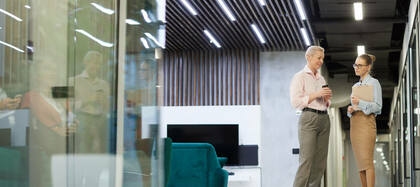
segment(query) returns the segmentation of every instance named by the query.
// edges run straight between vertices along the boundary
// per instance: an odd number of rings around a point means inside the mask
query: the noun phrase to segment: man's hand
[[[10,98],[6,98],[0,101],[0,109],[6,110],[6,109],[10,110],[17,109],[19,107],[21,100],[21,98],[13,98],[15,99]]]
[[[328,87],[325,87],[321,89],[318,93],[318,97],[328,98],[327,97],[329,98],[327,99],[331,98],[332,94],[331,88],[330,90]]]

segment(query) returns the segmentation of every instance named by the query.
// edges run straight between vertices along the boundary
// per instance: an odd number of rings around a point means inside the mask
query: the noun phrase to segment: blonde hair
[[[313,56],[316,52],[320,52],[324,53],[325,50],[323,50],[325,49],[319,46],[311,46],[309,47],[308,47],[306,51],[305,56]]]
[[[375,63],[376,57],[374,55],[368,54],[362,54],[359,56],[357,57],[360,58],[364,60],[366,60],[364,61],[368,64],[366,65],[371,65],[373,66],[374,61]]]

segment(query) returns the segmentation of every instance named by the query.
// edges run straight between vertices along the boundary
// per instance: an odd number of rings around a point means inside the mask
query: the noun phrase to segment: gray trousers
[[[299,122],[298,137],[300,146],[299,159],[299,166],[294,182],[294,187],[320,187],[322,177],[325,171],[327,162],[329,134],[330,130],[330,122],[328,114],[319,114],[312,112],[308,111],[304,111],[300,117]]]

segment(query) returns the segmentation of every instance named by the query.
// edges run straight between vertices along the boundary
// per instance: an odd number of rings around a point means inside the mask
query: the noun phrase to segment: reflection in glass
[[[116,65],[116,17],[115,12],[116,0],[98,1],[37,1],[25,0],[23,1],[0,1],[0,147],[0,155],[2,159],[0,173],[0,186],[27,186],[36,187],[69,186],[74,187],[93,186],[114,186],[115,170],[114,166],[115,134],[115,111]]]
[[[158,138],[158,121],[157,98],[157,76],[159,59],[156,58],[156,52],[165,47],[165,25],[162,18],[162,9],[165,5],[165,1],[147,0],[138,1],[128,0],[127,13],[127,18],[130,18],[130,22],[127,22],[126,46],[127,52],[125,58],[125,107],[124,130],[124,159],[123,186],[132,187],[130,186],[142,187],[163,186],[160,173],[162,169],[160,163],[163,159],[162,152],[158,150],[161,144]],[[142,20],[141,24],[136,20]]]

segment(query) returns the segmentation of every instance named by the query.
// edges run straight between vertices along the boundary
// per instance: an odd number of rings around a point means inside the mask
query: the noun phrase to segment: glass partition
[[[158,103],[158,66],[162,59],[161,54],[165,44],[165,1],[161,0],[127,0],[126,34],[125,76],[125,88],[124,93],[125,97],[124,130],[124,157],[123,186],[149,187],[156,186],[164,186],[163,176],[158,174],[163,168],[162,161],[164,157],[165,150],[162,149],[163,143],[158,137],[159,133],[159,115],[157,107]]]
[[[0,156],[1,160],[0,179],[0,186],[67,187],[99,187],[116,186],[116,171],[117,97],[125,97],[125,115],[124,134],[125,162],[123,167],[124,186],[161,186],[163,177],[162,172],[163,153],[160,149],[161,142],[157,138],[158,123],[157,96],[157,64],[156,51],[160,51],[164,46],[164,14],[165,0],[127,0],[127,21],[119,24],[118,0],[69,0],[59,1],[37,0],[8,0],[0,2]],[[117,80],[118,64],[124,62],[118,62],[118,27],[127,23],[126,44],[125,95],[117,95]]]

